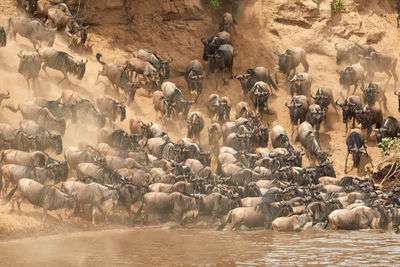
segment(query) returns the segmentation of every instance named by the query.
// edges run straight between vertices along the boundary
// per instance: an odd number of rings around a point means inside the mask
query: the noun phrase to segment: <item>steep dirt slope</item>
[[[339,97],[340,88],[336,71],[334,44],[344,45],[355,42],[372,44],[376,49],[399,56],[394,44],[399,42],[398,30],[395,26],[394,4],[387,0],[377,1],[345,0],[346,11],[335,15],[328,0],[321,0],[319,7],[311,0],[278,0],[274,1],[262,0],[239,1],[237,16],[237,33],[232,34],[235,51],[234,73],[241,73],[249,67],[266,66],[274,73],[277,59],[273,52],[301,46],[306,49],[313,81],[312,92],[320,86],[327,85],[333,88],[335,97]],[[171,79],[187,94],[185,79],[174,74],[175,70],[182,71],[189,60],[202,58],[201,37],[208,37],[218,32],[218,20],[224,9],[217,12],[209,10],[200,0],[179,0],[171,1],[141,0],[135,1],[128,9],[128,15],[131,20],[130,26],[126,26],[127,14],[123,6],[123,1],[116,0],[108,1],[81,0],[69,1],[75,13],[80,2],[79,13],[90,26],[88,43],[93,46],[93,51],[102,53],[105,61],[123,64],[138,48],[145,48],[156,51],[163,58],[173,58]],[[18,64],[17,51],[32,51],[31,43],[18,36],[16,42],[10,41],[6,47],[0,49],[0,90],[11,90],[12,99],[3,103],[18,104],[29,99],[25,81],[17,72]],[[327,125],[322,127],[320,138],[323,148],[330,148],[335,168],[339,176],[343,176],[344,160],[346,153],[344,125],[341,121],[341,114],[337,115],[330,107]],[[101,67],[92,55],[79,55],[69,51],[62,37],[58,36],[55,46],[56,49],[67,51],[77,58],[88,58],[87,71],[82,81],[74,79],[72,89],[76,90],[91,101],[104,92],[112,94],[108,81],[101,77],[96,84],[96,76]],[[273,125],[280,124],[290,131],[289,114],[283,103],[290,101],[290,96],[285,89],[284,77],[278,74],[280,90],[270,98],[270,107],[272,114],[266,114],[264,122]],[[156,121],[151,98],[140,88],[135,102],[128,108],[128,120],[118,125],[127,131],[129,117],[137,116],[146,121]],[[68,126],[64,141],[64,147],[75,146],[80,142],[96,144],[96,129],[91,125]],[[50,77],[40,73],[40,96],[55,100],[60,96],[62,89],[71,89],[66,83],[57,83],[62,77],[60,73],[49,70]],[[10,223],[16,230],[39,226],[37,219],[41,216],[36,216],[33,222],[25,221],[25,217],[4,215],[4,211],[9,211],[7,207],[0,207],[0,221],[5,223],[4,230]],[[249,97],[243,96],[238,80],[231,80],[217,92],[232,98],[234,105],[242,99],[249,101]],[[214,75],[209,75],[205,82],[203,94],[193,109],[206,113],[205,103],[209,94],[215,92],[215,84]],[[0,25],[6,26],[8,18],[18,13],[10,0],[4,0],[0,5]],[[186,135],[186,123],[171,122],[167,128],[174,141]],[[389,100],[389,111],[384,115],[393,114],[397,117],[397,99],[393,97],[393,81],[385,92]],[[2,109],[0,116],[0,122],[7,122],[17,127],[21,116]],[[370,138],[367,148],[372,159],[380,158],[374,137]],[[363,176],[363,165],[368,161],[364,158],[358,171],[353,169],[350,174]],[[205,129],[202,136],[202,143],[207,149]],[[39,214],[40,210],[30,210],[26,204],[23,210],[28,209],[30,213]],[[375,75],[378,82],[384,81],[385,75]],[[206,128],[210,124],[207,118]],[[303,163],[309,164],[306,158]],[[300,66],[298,71],[304,70]]]

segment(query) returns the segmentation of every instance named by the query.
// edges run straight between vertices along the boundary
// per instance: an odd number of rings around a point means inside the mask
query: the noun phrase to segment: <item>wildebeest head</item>
[[[50,133],[50,138],[53,142],[55,146],[56,154],[58,155],[62,153],[63,147],[62,142],[62,138],[60,134],[54,134]]]
[[[224,55],[221,51],[217,50],[214,54],[209,55],[210,59],[210,72],[213,73],[214,73],[216,68],[218,69],[222,69],[224,62]]]
[[[356,103],[354,103],[350,102],[348,97],[345,97],[347,98],[343,101],[345,102],[339,103],[337,99],[336,101],[336,105],[340,106],[342,109],[343,122],[345,123],[352,117],[356,107]]]
[[[279,52],[275,51],[274,50],[274,54],[278,56],[279,60],[278,64],[279,68],[279,71],[284,74],[288,74],[289,71],[292,63],[293,57],[293,52],[290,50],[286,50],[284,53],[280,54]]]
[[[188,128],[188,136],[186,137],[192,138],[192,136],[194,128],[198,128],[200,124],[200,119],[196,113],[192,113],[191,117],[187,120]]]
[[[361,110],[357,111],[356,112],[358,116],[358,119],[361,123],[362,129],[365,129],[369,127],[369,123],[371,114],[371,106],[367,105]]]
[[[355,167],[358,167],[360,163],[361,156],[363,152],[361,149],[362,148],[352,147],[350,149],[349,147],[349,152],[352,154]]]
[[[205,166],[210,166],[211,162],[211,153],[209,152],[202,152],[204,151],[200,152],[199,157],[199,161]]]
[[[319,105],[311,105],[309,109],[310,116],[309,117],[309,122],[314,126],[316,131],[319,131],[320,127],[320,125],[322,122],[326,112],[326,110],[321,108]]]
[[[218,137],[218,129],[216,125],[212,125],[212,127],[208,129],[209,145],[213,145],[214,143],[218,143],[219,138]]]
[[[378,145],[379,147],[382,140],[382,139],[388,136],[388,130],[385,128],[378,128],[373,130],[375,132]]]
[[[195,71],[191,70],[188,75],[189,80],[190,80],[189,84],[190,88],[189,87],[190,91],[192,91],[196,90],[198,95],[200,95],[202,91],[202,87],[203,79],[205,76],[205,75],[204,71],[200,73],[199,73]]]
[[[314,97],[311,93],[310,97],[314,99],[314,103],[320,106],[321,108],[326,107],[328,106],[329,102],[329,96],[327,95],[323,95],[321,92],[321,88],[319,88]]]
[[[79,62],[76,62],[74,67],[75,67],[74,73],[77,75],[78,80],[82,80],[83,77],[85,73],[86,69],[86,65],[88,61],[88,59],[87,58],[85,62],[83,59]]]
[[[39,53],[35,52],[28,54],[23,54],[21,49],[21,51],[16,55],[20,58],[20,62],[18,68],[18,73],[22,74],[25,77],[37,77],[40,71],[40,65],[41,63]]]
[[[376,101],[376,97],[375,97],[378,92],[378,85],[375,83],[369,83],[367,87],[365,88],[361,87],[362,92],[363,90],[364,102],[373,107]]]
[[[356,72],[353,67],[349,66],[347,67],[346,67],[341,71],[339,73],[340,76],[339,81],[345,88],[353,84],[355,79]]]
[[[177,102],[172,104],[172,105],[175,109],[178,112],[182,112],[182,118],[185,119],[187,118],[191,105],[195,103],[194,101],[186,101],[188,100],[181,98],[183,99],[178,100]]]
[[[4,27],[0,26],[0,47],[5,47],[7,42],[7,38],[6,33],[4,29]]]
[[[203,60],[208,61],[208,57],[213,54],[214,54],[217,48],[218,48],[216,44],[215,43],[216,36],[214,36],[207,41],[203,38],[201,40],[204,46],[203,55]]]
[[[290,104],[286,103],[285,104],[289,109],[291,122],[294,124],[300,119],[300,110],[303,105],[303,102],[297,103],[295,98],[293,98]]]
[[[236,75],[233,77],[237,79],[240,81],[242,89],[245,95],[246,94],[247,94],[254,85],[255,83],[254,77],[253,77],[252,73],[248,70],[242,75]]]

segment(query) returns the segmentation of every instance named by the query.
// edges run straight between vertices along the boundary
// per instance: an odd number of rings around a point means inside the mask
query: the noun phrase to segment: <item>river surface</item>
[[[257,231],[217,232],[211,229],[190,229],[168,230],[150,228],[126,230],[110,230],[98,232],[89,232],[24,239],[4,242],[0,242],[0,266],[129,266],[236,266],[316,265],[330,265],[357,266],[361,265],[388,266],[398,266],[400,262],[400,236],[389,232],[384,233],[373,231],[357,231],[282,233],[261,230]]]

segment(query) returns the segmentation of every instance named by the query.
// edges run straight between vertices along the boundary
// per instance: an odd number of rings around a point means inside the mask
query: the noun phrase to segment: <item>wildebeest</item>
[[[115,130],[108,128],[103,128],[98,131],[98,143],[106,143],[113,147],[123,150],[131,150],[135,151],[140,147],[138,143],[138,138],[141,134],[129,134],[123,130],[121,129]]]
[[[196,99],[202,93],[203,81],[203,80],[205,76],[205,72],[202,64],[197,60],[191,60],[186,68],[184,75],[185,75],[185,79],[188,85],[189,92],[191,93],[195,93],[196,95]]]
[[[199,112],[192,112],[189,117],[188,122],[187,120],[188,128],[188,132],[187,137],[192,138],[193,135],[193,140],[195,140],[200,143],[200,134],[202,130],[204,127],[204,120],[202,114]]]
[[[323,86],[323,87],[318,88],[314,96],[311,93],[310,97],[314,99],[315,104],[319,105],[322,109],[327,109],[329,105],[330,104],[335,110],[337,114],[337,109],[333,96],[332,89],[328,87]]]
[[[302,146],[306,148],[309,159],[311,160],[311,155],[313,155],[317,157],[319,162],[322,163],[326,161],[328,155],[328,151],[324,150],[322,150],[318,139],[313,129],[312,125],[307,122],[304,122],[299,126],[298,131],[298,137]]]
[[[226,138],[226,146],[231,147],[237,151],[242,151],[249,152],[250,148],[250,135],[248,134],[230,133]]]
[[[182,149],[183,148],[173,143],[169,140],[163,140],[165,139],[158,137],[154,137],[156,138],[151,138],[148,140],[147,147],[148,149],[150,154],[158,158],[162,158],[176,161],[177,162],[182,162],[183,160],[184,154]]]
[[[138,58],[131,58],[126,61],[126,65],[124,68],[129,75],[130,79],[133,79],[133,75],[135,72],[135,78],[137,79],[139,74],[142,75],[145,80],[145,85],[146,85],[148,89],[148,93],[150,93],[150,89],[155,90],[156,90],[159,84],[159,75],[155,67],[150,63],[146,61],[142,60]],[[151,88],[149,88],[149,85],[151,85]]]
[[[33,97],[33,102],[37,105],[43,108],[47,108],[56,118],[63,118],[68,119],[72,117],[71,109],[73,105],[62,103],[57,100],[48,100],[44,98],[40,97],[35,97],[34,99]]]
[[[190,109],[191,105],[195,103],[194,101],[189,101],[185,99],[180,89],[178,89],[176,85],[174,83],[170,82],[164,82],[161,87],[164,95],[169,100],[171,104],[174,107],[177,117],[180,112],[182,114],[181,119],[182,119],[186,120]]]
[[[339,209],[334,211],[328,216],[329,224],[330,229],[344,229],[348,230],[363,229],[371,228],[373,229],[377,228],[377,224],[379,223],[379,213],[373,209],[369,207],[363,206],[359,206],[351,209]]]
[[[219,47],[213,54],[209,55],[210,59],[210,73],[214,73],[216,69],[222,72],[222,79],[224,83],[226,83],[225,78],[225,68],[228,68],[230,72],[231,77],[233,78],[233,68],[234,50],[233,46],[229,44],[224,44]],[[216,90],[218,90],[218,79],[216,74]]]
[[[153,104],[156,115],[159,111],[161,115],[161,121],[165,124],[167,119],[169,119],[172,111],[173,112],[174,111],[172,106],[169,101],[164,95],[162,92],[157,90],[153,94]]]
[[[365,77],[364,74],[365,70],[362,65],[358,64],[354,64],[344,68],[342,71],[338,72],[340,77],[339,81],[342,86],[342,88],[347,90],[347,96],[351,95],[350,94],[350,88],[353,84],[354,85],[354,89],[352,93],[353,94],[354,94],[358,86],[359,81],[364,88],[364,81]]]
[[[360,56],[365,56],[369,54],[370,52],[375,51],[373,48],[367,45],[362,45],[358,44],[354,43],[356,44],[351,44],[344,48],[339,48],[335,43],[335,48],[337,52],[336,59],[336,64],[339,65],[343,62],[343,63],[354,64],[358,63],[360,60]]]
[[[97,61],[103,66],[103,69],[98,72],[97,80],[100,75],[108,78],[114,88],[117,99],[119,99],[119,89],[121,88],[129,97],[129,102],[134,101],[135,94],[137,89],[140,85],[137,83],[133,83],[129,77],[124,67],[111,63],[106,64],[105,62],[101,61],[102,54],[98,53],[97,52],[96,57]]]
[[[10,92],[8,90],[6,95],[5,93],[0,93],[0,107],[3,100],[4,99],[8,99],[12,96],[10,96]]]
[[[232,209],[237,207],[238,205],[238,201],[234,199],[229,198],[219,193],[213,193],[206,195],[202,196],[202,199],[200,203],[199,211],[199,215],[202,216],[212,216],[215,218],[220,218],[224,216]]]
[[[351,96],[346,97],[342,103],[339,103],[337,99],[335,103],[342,108],[342,113],[343,121],[346,125],[346,132],[348,128],[348,121],[353,120],[352,128],[356,127],[355,126],[355,122],[357,115],[357,111],[362,110],[363,106],[362,105],[362,101],[360,97],[355,95],[351,95]]]
[[[25,151],[32,151],[36,150],[36,142],[37,140],[36,136],[31,135],[25,131],[16,129],[10,125],[4,123],[0,123],[0,138],[3,144],[2,143],[1,149],[6,149],[10,148]]]
[[[360,62],[362,66],[367,73],[367,77],[369,77],[371,82],[373,78],[376,71],[377,72],[384,72],[389,76],[383,88],[385,89],[393,75],[394,81],[394,88],[397,88],[398,78],[396,71],[397,65],[397,58],[394,56],[381,53],[376,51],[373,51],[367,56],[362,57]]]
[[[310,96],[310,90],[312,82],[312,79],[310,74],[306,73],[298,73],[300,74],[296,74],[288,81],[291,83],[290,92],[292,97],[295,95],[304,95],[308,97]]]
[[[301,215],[294,215],[287,217],[279,217],[272,221],[272,226],[273,230],[282,231],[292,231],[290,232],[296,231],[300,231],[305,227],[307,227],[307,225],[311,226],[312,219],[310,215],[308,214],[303,214]]]
[[[77,181],[68,181],[61,184],[61,190],[69,195],[73,195],[77,200],[77,204],[91,204],[91,214],[92,224],[95,225],[95,214],[96,208],[101,212],[104,217],[105,223],[108,224],[107,212],[105,209],[104,205],[107,200],[111,199],[116,202],[118,196],[116,191],[105,186],[97,183],[93,183],[87,184]]]
[[[93,163],[79,163],[77,167],[77,178],[82,181],[91,181],[96,182],[102,184],[119,184],[121,181],[121,175],[120,175],[109,167],[107,166],[101,165],[97,165]]]
[[[61,96],[55,101],[59,101],[57,102],[67,105],[71,105],[75,104],[81,100],[83,99],[77,92],[70,90],[63,90]]]
[[[237,75],[233,76],[240,81],[243,91],[244,95],[245,94],[250,91],[251,88],[253,88],[254,84],[259,81],[263,81],[263,82],[267,83],[271,90],[271,92],[273,87],[275,90],[279,90],[278,89],[275,83],[271,78],[269,70],[264,67],[259,66],[261,67],[251,68],[247,69],[245,73],[241,75]]]
[[[5,31],[3,26],[0,26],[0,47],[5,47],[7,43],[7,36],[6,31]]]
[[[164,61],[156,55],[156,53],[149,51],[145,49],[139,49],[135,54],[136,57],[141,60],[149,62],[158,72],[160,80],[159,79],[160,84],[165,80],[169,80],[170,67],[171,62],[172,64],[173,59],[171,58],[166,61]]]
[[[345,163],[345,168],[344,170],[346,174],[347,162],[349,154],[352,154],[353,158],[353,162],[355,167],[358,167],[359,165],[362,154],[365,153],[368,157],[367,148],[365,144],[365,139],[364,135],[360,129],[352,129],[348,136],[347,137],[346,141],[347,147],[347,152]],[[364,151],[361,151],[363,147]]]
[[[201,38],[201,42],[203,43],[204,47],[203,56],[203,60],[207,61],[209,56],[210,55],[214,54],[214,53],[219,47],[220,46],[224,44],[232,44],[231,36],[228,32],[224,31],[223,31],[221,32],[220,32],[216,35],[211,37],[209,40],[205,41],[204,38]]]
[[[32,120],[20,120],[20,129],[25,132],[33,136],[37,136],[36,145],[36,149],[42,151],[54,151],[57,155],[62,153],[63,149],[62,142],[62,138],[60,134],[54,134],[45,129]]]
[[[211,120],[212,121],[213,121],[215,116],[217,115],[220,103],[219,102],[219,96],[216,94],[210,94],[210,95],[208,98],[207,105],[208,115]]]
[[[309,106],[309,109],[307,115],[307,122],[308,122],[313,126],[314,130],[318,133],[322,122],[325,117],[326,113],[326,110],[321,108],[322,107],[316,104],[313,104]]]
[[[220,124],[216,123],[213,123],[211,127],[208,130],[209,144],[212,148],[212,150],[216,156],[217,155],[219,154],[219,140],[221,139],[222,135],[222,130]]]
[[[19,67],[18,68],[18,73],[20,73],[26,79],[28,87],[28,93],[30,96],[30,90],[31,86],[29,81],[32,80],[33,95],[37,94],[36,89],[37,91],[39,72],[40,72],[41,64],[42,63],[39,54],[36,52],[29,53],[27,54],[23,54],[21,50],[17,55],[20,59]]]
[[[259,81],[260,82],[256,82],[250,92],[252,99],[251,97],[255,110],[260,114],[264,113],[264,109],[265,107],[268,113],[269,109],[268,111],[268,105],[267,100],[268,102],[268,97],[270,96],[271,92],[266,83]]]
[[[392,116],[388,116],[383,122],[382,124],[382,128],[378,128],[374,129],[374,132],[376,132],[376,136],[378,144],[383,140],[381,139],[387,137],[392,138],[397,137],[400,132],[400,122]]]
[[[65,52],[61,51],[57,51],[51,48],[43,48],[39,50],[39,54],[40,58],[44,63],[42,66],[42,68],[47,75],[46,66],[59,71],[63,73],[64,78],[58,82],[60,83],[64,80],[67,80],[70,84],[67,74],[72,73],[77,76],[78,80],[82,80],[86,70],[86,63],[88,62],[87,58],[84,63],[83,59],[79,62],[70,55]]]
[[[126,110],[125,101],[118,101],[109,96],[105,95],[96,99],[96,103],[99,110],[101,112],[108,118],[109,123],[112,127],[114,126],[117,119],[117,116],[120,115],[120,120],[121,122],[125,120],[126,118]]]
[[[291,122],[292,130],[291,138],[293,142],[294,126],[294,125],[298,125],[305,121],[306,121],[307,115],[309,108],[309,103],[307,97],[303,95],[297,95],[299,96],[294,96],[291,101],[290,104],[285,103],[285,104],[289,109],[290,118]]]
[[[6,203],[12,199],[12,209],[14,209],[14,204],[16,200],[20,212],[21,210],[20,206],[23,200],[26,199],[32,204],[43,208],[43,217],[42,221],[43,225],[45,224],[48,210],[69,209],[76,208],[76,199],[73,195],[66,194],[57,189],[54,185],[43,185],[33,180],[24,178],[20,179],[16,187],[11,191],[7,197],[4,202]],[[58,215],[61,217],[61,214]]]
[[[233,17],[231,13],[227,12],[225,12],[222,17],[222,20],[220,24],[219,23],[219,28],[220,32],[224,32],[223,31],[227,32],[231,32],[231,27],[236,33],[236,29],[234,25],[235,23],[236,25],[236,21]]]
[[[171,214],[175,220],[180,224],[183,224],[184,220],[184,216],[187,212],[192,211],[197,212],[199,207],[199,199],[177,192],[168,193],[160,192],[151,192],[144,195],[144,208],[146,211],[146,217],[159,223],[161,218],[169,217]]]
[[[369,137],[372,131],[372,127],[375,123],[375,129],[379,129],[380,128],[382,124],[383,118],[382,110],[379,108],[374,106],[372,107],[368,105],[365,105],[362,110],[357,112],[358,118],[359,119],[361,123],[362,129],[367,129],[367,134],[366,139],[368,140]]]
[[[20,111],[23,118],[24,119],[32,120],[36,121],[39,125],[48,130],[53,131],[59,132],[63,135],[66,129],[66,124],[65,119],[61,118],[56,118],[47,108],[43,108],[37,105],[33,102],[29,101],[23,104],[19,104],[17,108],[16,108],[11,105],[6,105],[2,108],[6,108],[15,113]]]
[[[242,117],[245,118],[250,118],[250,117],[253,113],[248,103],[243,101],[240,101],[236,106],[236,114],[235,118],[238,119]]]
[[[0,159],[0,163],[7,164],[12,164],[23,165],[28,166],[29,165],[41,167],[45,167],[46,165],[47,159],[46,155],[42,152],[41,151],[27,152],[11,149],[6,149],[8,150],[3,150],[1,153]]]
[[[99,156],[97,152],[90,148],[89,148],[82,150],[77,147],[72,147],[72,146],[67,148],[64,152],[64,157],[67,163],[70,170],[72,171],[76,171],[78,164],[81,163],[85,162],[90,163],[94,163],[97,156],[98,157]]]
[[[55,30],[50,29],[37,20],[32,20],[27,18],[21,17],[17,17],[15,18],[10,18],[8,22],[8,26],[7,33],[10,33],[11,37],[10,39],[16,39],[16,35],[17,33],[24,37],[28,39],[32,42],[34,49],[36,49],[36,46],[41,44],[41,42],[46,41],[48,42],[47,46],[51,47],[53,46],[56,36]]]
[[[271,133],[271,141],[273,148],[283,148],[287,149],[288,152],[294,154],[295,156],[294,165],[298,167],[302,167],[302,156],[301,151],[296,151],[291,144],[290,145],[289,139],[284,128],[280,125],[276,125],[272,128]]]
[[[87,99],[83,99],[78,102],[72,106],[72,122],[74,123],[79,122],[83,124],[93,124],[99,128],[105,127],[104,126],[106,122],[106,117],[105,113],[101,112],[99,112],[93,104],[88,100]]]
[[[274,50],[274,54],[278,56],[279,60],[278,64],[279,70],[282,73],[287,75],[286,80],[290,77],[291,73],[291,72],[296,73],[296,69],[300,63],[303,65],[305,73],[306,71],[307,73],[309,69],[309,65],[306,59],[306,53],[304,49],[299,47],[291,50],[287,49],[284,53],[280,54],[279,52],[275,51]]]
[[[383,89],[377,86],[379,85],[375,83],[369,83],[366,88],[361,87],[360,89],[364,92],[363,93],[364,103],[373,106],[375,105],[376,101],[378,101],[381,109],[383,108],[386,110],[388,110],[387,104],[387,100],[384,89]]]

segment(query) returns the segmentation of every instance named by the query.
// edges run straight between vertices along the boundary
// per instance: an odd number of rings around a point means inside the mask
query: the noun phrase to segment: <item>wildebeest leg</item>
[[[97,207],[103,216],[104,218],[105,223],[108,225],[108,221],[107,212],[102,209],[101,206],[99,206]]]
[[[350,153],[349,150],[346,156],[345,162],[344,173],[347,173],[347,169],[346,171],[347,168],[347,165],[348,157]]]
[[[354,89],[352,95],[354,95],[356,90],[358,86],[358,82],[356,82],[355,86],[354,84]],[[349,88],[350,88],[350,87],[349,86]],[[349,95],[348,94],[348,96],[349,96]]]
[[[392,73],[391,75],[390,71],[389,71],[384,72],[388,75],[388,79],[387,79],[384,87],[384,91],[385,91],[387,86],[389,82],[392,77]],[[395,90],[397,89],[396,84],[396,80],[394,77],[395,83]]]
[[[91,208],[92,224],[92,225],[96,225],[95,220],[95,216],[96,206],[94,205],[92,205]]]
[[[43,229],[44,227],[46,222],[47,214],[47,208],[43,208],[43,212],[42,225]]]
[[[45,62],[42,66],[43,71],[47,74],[48,78],[49,76],[49,75],[46,69],[47,65]]]

